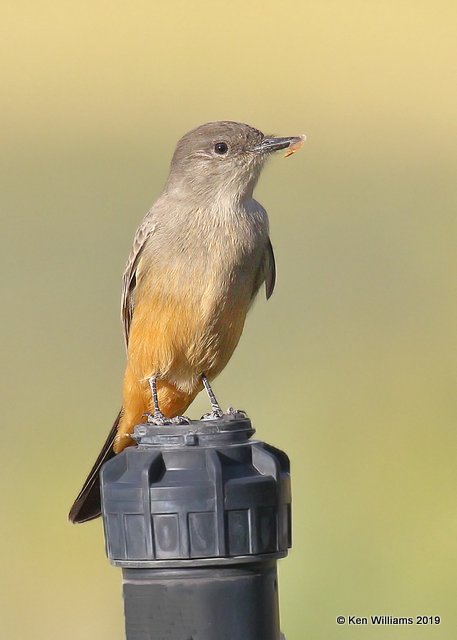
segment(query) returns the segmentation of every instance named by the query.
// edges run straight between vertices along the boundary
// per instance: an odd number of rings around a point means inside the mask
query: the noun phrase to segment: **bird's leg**
[[[159,407],[157,390],[156,377],[154,376],[148,379],[151,391],[154,410],[153,414],[146,413],[148,422],[160,426],[172,424],[176,424],[180,425],[185,424],[189,424],[190,420],[184,416],[177,416],[173,418],[167,418],[162,412]]]
[[[148,422],[152,423],[159,426],[162,426],[166,424],[170,424],[171,422],[161,411],[159,407],[156,381],[156,377],[152,375],[152,377],[148,379],[152,395],[154,414],[146,413]]]
[[[210,413],[204,414],[201,419],[206,420],[218,419],[223,417],[223,412],[210,385],[210,384],[205,374],[201,374],[201,379],[206,391],[210,401],[212,410]]]

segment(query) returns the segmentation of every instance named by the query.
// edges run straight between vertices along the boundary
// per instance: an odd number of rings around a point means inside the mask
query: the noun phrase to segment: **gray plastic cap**
[[[291,544],[289,459],[285,453],[269,445],[249,438],[254,432],[250,420],[239,414],[233,414],[214,421],[197,421],[184,425],[159,426],[144,424],[136,427],[134,436],[138,443],[138,447],[129,447],[104,465],[101,475],[102,511],[105,529],[107,554],[113,564],[125,567],[158,567],[219,565],[253,561],[284,556]]]

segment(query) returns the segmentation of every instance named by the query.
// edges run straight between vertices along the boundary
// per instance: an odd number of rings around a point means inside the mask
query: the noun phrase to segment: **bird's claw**
[[[190,419],[185,416],[180,416],[178,415],[170,420],[170,423],[175,425],[179,425],[190,424]]]
[[[227,415],[230,415],[235,416],[239,418],[248,418],[248,416],[246,412],[242,410],[233,408],[234,407],[229,407],[227,410]]]
[[[220,409],[216,409],[216,408],[211,411],[212,412],[206,413],[200,418],[202,421],[213,420],[217,420],[222,418],[224,414],[222,410]]]
[[[167,418],[161,411],[152,413],[145,413],[145,415],[149,424],[153,424],[157,426],[174,425],[179,425],[190,424],[189,418],[182,416],[177,416],[173,418]]]
[[[158,411],[152,413],[148,413],[142,414],[146,417],[149,424],[153,424],[157,426],[163,426],[167,425],[172,424],[171,419],[167,418],[162,412]]]

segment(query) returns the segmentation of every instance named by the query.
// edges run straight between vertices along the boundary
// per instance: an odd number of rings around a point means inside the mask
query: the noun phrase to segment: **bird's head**
[[[266,159],[275,151],[300,144],[303,140],[303,136],[287,137],[267,137],[260,131],[246,124],[228,121],[220,121],[207,123],[185,134],[178,142],[173,156],[167,185],[168,189],[180,190],[184,197],[191,194],[205,201],[220,197],[237,200],[251,197],[254,188]]]

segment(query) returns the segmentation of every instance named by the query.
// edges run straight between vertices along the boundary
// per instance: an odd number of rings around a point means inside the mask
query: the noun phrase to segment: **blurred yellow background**
[[[67,524],[66,513],[118,410],[124,355],[119,316],[120,279],[135,228],[160,191],[177,138],[194,126],[215,119],[241,120],[276,135],[309,134],[304,150],[286,161],[277,155],[264,172],[256,194],[269,212],[278,269],[277,289],[271,301],[257,301],[235,356],[214,387],[223,404],[247,408],[260,438],[288,451],[292,461],[294,500],[294,549],[280,565],[281,624],[288,640],[377,638],[455,640],[457,634],[456,593],[457,531],[457,292],[456,288],[457,6],[453,1],[392,0],[204,2],[13,2],[4,0],[0,11],[2,168],[1,210],[2,310],[2,562],[0,633],[1,640],[123,639],[121,573],[105,559],[101,522],[76,527]],[[441,615],[439,627],[338,627],[336,615]],[[205,398],[199,398],[188,413],[195,418],[208,409]]]

